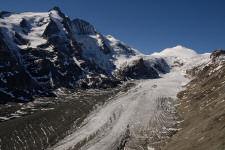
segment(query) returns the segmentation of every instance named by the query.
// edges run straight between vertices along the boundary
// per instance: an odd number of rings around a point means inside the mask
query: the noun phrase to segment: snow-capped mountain
[[[207,61],[209,61],[210,57],[210,53],[199,54],[194,51],[194,50],[186,48],[180,45],[179,45],[172,48],[168,48],[159,53],[153,53],[152,56],[159,58],[163,58],[167,62],[170,67],[177,66],[182,66],[182,70],[185,74],[186,72],[186,70],[191,69],[194,67],[198,66]]]
[[[169,67],[164,59],[151,56],[146,56],[142,54],[137,50],[116,39],[111,36],[104,36],[90,24],[84,20],[78,19],[71,20],[68,16],[64,15],[58,7],[55,7],[48,12],[40,13],[26,12],[17,14],[8,12],[0,12],[0,52],[1,56],[0,61],[0,92],[2,96],[1,102],[6,102],[10,100],[17,101],[27,101],[31,100],[33,96],[54,96],[52,90],[60,87],[73,88],[103,88],[114,87],[118,85],[120,81],[135,78],[158,78],[160,73],[165,73],[169,71]]]
[[[178,45],[172,48],[168,48],[159,53],[153,53],[153,55],[159,55],[169,57],[184,57],[182,58],[194,57],[198,55],[195,51],[184,47],[180,45]]]

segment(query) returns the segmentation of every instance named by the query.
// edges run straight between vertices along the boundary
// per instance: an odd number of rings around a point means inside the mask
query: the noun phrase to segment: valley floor
[[[91,150],[102,149],[114,149],[126,147],[126,149],[153,149],[159,147],[158,142],[168,138],[177,130],[172,127],[176,124],[178,117],[176,114],[176,94],[182,89],[182,85],[189,81],[185,78],[180,71],[174,69],[169,73],[164,75],[158,79],[136,81],[137,85],[125,93],[119,94],[107,103],[104,105],[91,112],[81,125],[73,133],[69,135],[49,149],[87,149]]]

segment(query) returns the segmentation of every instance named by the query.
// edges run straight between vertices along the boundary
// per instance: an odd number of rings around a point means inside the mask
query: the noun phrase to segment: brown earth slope
[[[180,125],[181,130],[176,134],[172,137],[171,141],[168,142],[164,148],[166,150],[225,150],[225,50],[216,50],[211,56],[211,60],[199,71],[194,79],[186,85],[186,90],[179,93],[178,97],[180,100],[180,104],[178,108],[178,111],[180,115],[184,120]]]

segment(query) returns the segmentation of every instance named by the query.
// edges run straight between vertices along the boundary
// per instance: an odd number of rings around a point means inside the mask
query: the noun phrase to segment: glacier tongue
[[[85,120],[81,126],[70,135],[62,140],[53,147],[53,149],[67,149],[71,148],[78,149],[88,149],[92,150],[101,149],[115,149],[121,146],[121,142],[124,140],[128,141],[127,146],[137,146],[141,139],[148,141],[145,146],[151,143],[151,137],[162,139],[166,137],[165,133],[169,133],[168,125],[169,126],[176,122],[176,116],[173,114],[175,110],[175,103],[176,93],[182,89],[182,84],[188,82],[188,79],[183,76],[180,71],[174,69],[169,73],[164,75],[162,78],[150,80],[136,81],[137,85],[126,93],[122,93],[97,110],[93,111]]]

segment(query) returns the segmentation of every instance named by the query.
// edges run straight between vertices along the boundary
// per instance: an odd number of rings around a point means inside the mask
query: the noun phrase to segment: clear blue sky
[[[145,54],[150,54],[157,51],[160,51],[166,48],[178,45],[182,45],[185,47],[190,48],[198,52],[198,53],[211,52],[216,49],[225,49],[225,0],[0,0],[0,11],[4,10],[14,12],[32,11],[35,12],[45,12],[54,7],[55,6],[59,6],[64,13],[72,19],[79,18],[89,22],[103,34],[109,34],[135,48]]]

